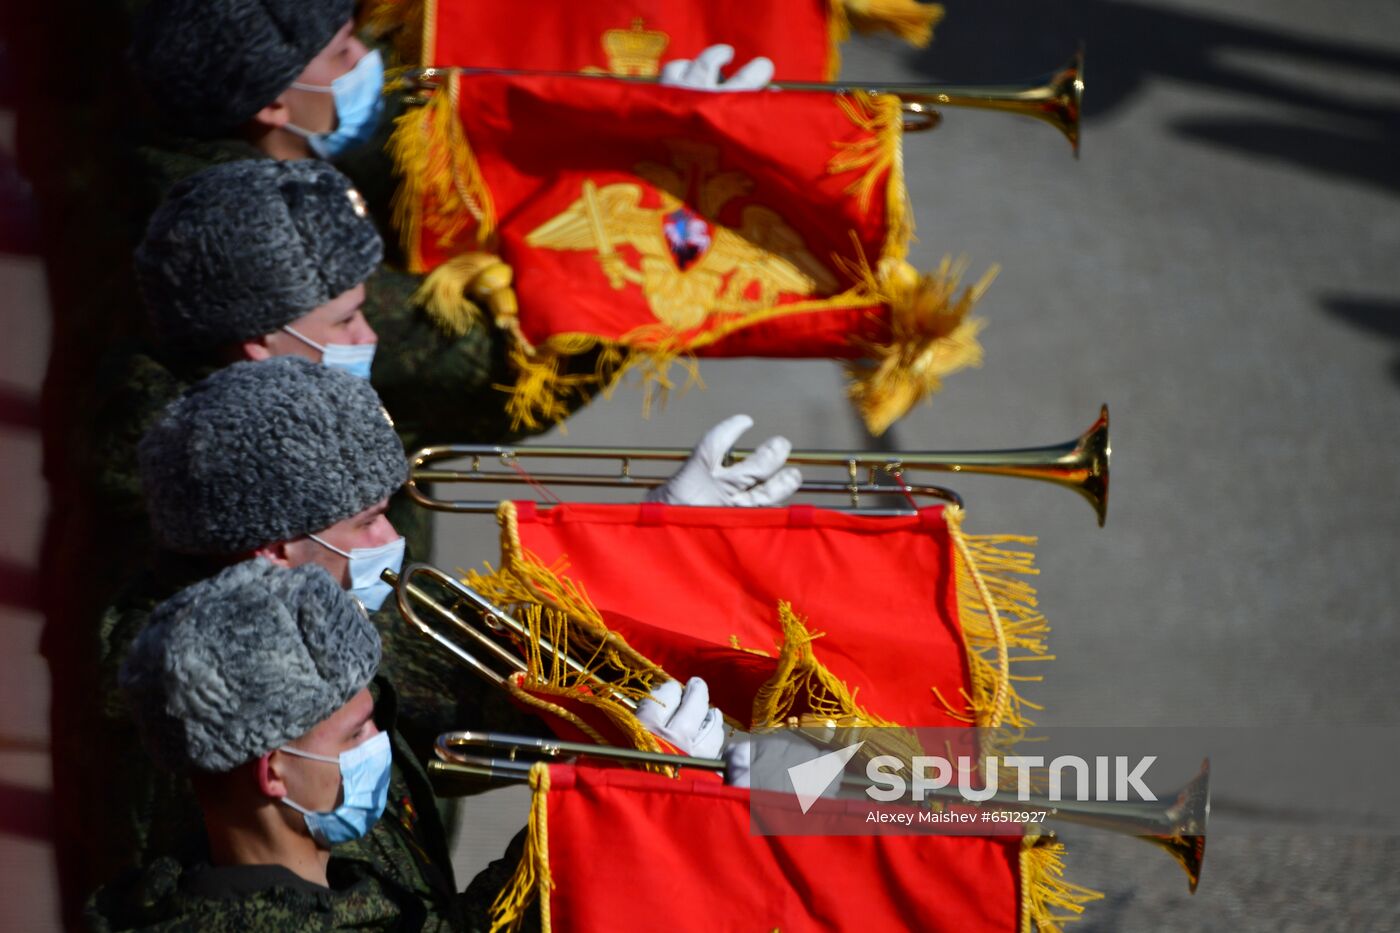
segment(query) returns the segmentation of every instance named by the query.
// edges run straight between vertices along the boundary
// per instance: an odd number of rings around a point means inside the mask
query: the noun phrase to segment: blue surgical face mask
[[[320,344],[301,334],[289,326],[284,325],[281,329],[305,344],[320,351],[322,355],[321,363],[328,367],[342,370],[368,380],[370,376],[377,343],[355,344]]]
[[[290,86],[300,90],[333,94],[338,125],[330,133],[313,133],[291,123],[285,124],[288,130],[306,139],[311,150],[320,158],[331,158],[368,141],[374,133],[382,106],[384,75],[382,58],[378,50],[369,50],[352,69],[334,80],[330,86],[312,85],[294,81]]]
[[[311,811],[286,797],[281,798],[283,803],[302,814],[313,838],[323,849],[363,837],[383,813],[387,800],[392,755],[388,732],[381,732],[336,757],[324,756],[285,746],[279,750],[295,756],[339,765],[342,801],[331,811]]]
[[[400,572],[405,552],[405,539],[401,537],[384,545],[373,548],[354,548],[349,552],[339,549],[313,534],[309,538],[328,549],[349,559],[350,590],[370,612],[377,611],[394,588],[380,578],[383,569],[390,569],[396,573]]]

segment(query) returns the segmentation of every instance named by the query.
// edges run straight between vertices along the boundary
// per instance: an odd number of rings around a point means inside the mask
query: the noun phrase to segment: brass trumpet
[[[952,801],[974,808],[1006,811],[1045,810],[1049,816],[1067,823],[1141,838],[1166,851],[1186,872],[1191,894],[1197,889],[1203,865],[1210,808],[1210,770],[1208,757],[1195,777],[1174,794],[1159,802],[1054,801],[1038,798],[1022,800],[1015,794],[997,793],[985,801],[973,803],[962,798],[956,789],[947,788],[925,791],[930,798]],[[531,766],[538,761],[560,761],[587,758],[633,764],[657,764],[724,772],[724,761],[486,732],[463,731],[440,734],[435,749],[438,758],[428,764],[430,773],[511,781],[526,781]],[[486,749],[487,756],[466,755],[457,750],[464,747]],[[504,758],[490,756],[489,752],[504,752]],[[848,780],[854,787],[864,786]]]
[[[794,90],[842,92],[856,90],[897,95],[904,102],[907,115],[935,115],[923,123],[907,124],[906,129],[929,129],[938,123],[935,107],[958,107],[1008,112],[1041,120],[1059,130],[1071,144],[1075,157],[1079,156],[1080,116],[1084,86],[1084,54],[1081,48],[1058,70],[1045,77],[1042,83],[1029,87],[1007,86],[933,86],[910,84],[776,82],[771,86]]]
[[[931,495],[961,505],[961,497],[941,487],[903,483],[906,469],[1020,477],[1052,483],[1074,490],[1090,503],[1103,527],[1108,499],[1110,453],[1108,411],[1104,405],[1098,419],[1078,438],[1058,445],[993,451],[903,452],[792,451],[786,460],[789,464],[844,468],[845,482],[804,481],[801,492],[840,493],[850,496],[852,509],[859,506],[860,495],[905,491],[915,495]],[[631,487],[648,488],[660,485],[667,477],[632,473],[635,462],[680,462],[692,452],[683,448],[648,448],[545,446],[442,445],[420,449],[413,456],[406,491],[415,502],[433,510],[455,512],[489,512],[496,508],[496,501],[440,499],[425,492],[420,483],[519,483],[531,480],[549,486]],[[483,469],[483,460],[490,458],[509,468],[530,457],[572,460],[617,460],[621,466],[615,473],[550,473],[526,474],[516,469]],[[441,469],[430,466],[441,461],[470,458],[469,469]],[[905,514],[894,510],[866,509],[862,514]],[[737,460],[752,454],[751,450],[733,450],[729,456]],[[896,480],[900,485],[876,482],[881,473]]]
[[[943,86],[846,82],[830,83],[790,81],[773,82],[770,87],[790,90],[841,93],[853,91],[893,94],[905,102],[906,113],[917,119],[905,125],[910,130],[930,129],[940,121],[935,107],[956,107],[1002,111],[1038,119],[1058,129],[1070,143],[1077,159],[1079,153],[1080,115],[1084,83],[1084,55],[1081,49],[1061,68],[1045,78],[1043,83],[1027,87],[1013,86]],[[564,77],[608,78],[636,83],[656,84],[656,78],[647,77],[505,69],[447,68],[430,67],[406,71],[390,85],[390,89],[416,91],[434,90],[441,85],[443,78],[453,72],[516,75],[550,75]]]
[[[532,638],[528,628],[506,610],[438,568],[422,563],[412,563],[398,573],[386,568],[380,577],[395,588],[396,605],[406,622],[445,649],[460,662],[492,684],[502,687],[508,677],[527,670],[526,662],[487,631],[536,643],[540,650],[559,660],[572,671],[585,678],[593,689],[634,710],[637,706],[634,700],[613,690],[607,682],[590,673],[580,661],[561,651],[546,637]],[[421,605],[477,645],[485,656],[504,669],[502,673],[436,629],[421,616],[415,607]],[[457,612],[455,607],[437,598],[414,582],[419,576],[431,580],[460,602],[464,602],[480,615],[485,631],[472,625]]]

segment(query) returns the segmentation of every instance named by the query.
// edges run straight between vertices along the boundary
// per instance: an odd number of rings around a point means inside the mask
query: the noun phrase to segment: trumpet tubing
[[[445,649],[463,664],[496,686],[503,688],[508,677],[529,670],[525,661],[495,638],[463,617],[455,606],[446,604],[413,582],[419,577],[426,577],[455,595],[459,600],[471,606],[486,628],[508,633],[519,640],[533,642],[541,652],[559,660],[571,671],[589,681],[592,686],[628,708],[635,709],[636,703],[629,697],[615,692],[609,684],[590,673],[584,664],[560,649],[545,637],[532,634],[526,625],[482,595],[436,567],[414,562],[398,573],[386,568],[380,578],[395,587],[396,604],[405,621]],[[436,629],[418,613],[416,606],[421,606],[473,642],[484,655],[506,669],[504,674]]]
[[[905,102],[907,112],[922,115],[932,112],[927,108],[954,107],[999,111],[1034,118],[1055,127],[1070,143],[1076,158],[1079,154],[1080,116],[1084,86],[1084,55],[1081,48],[1066,64],[1046,78],[1043,83],[1027,87],[1011,86],[932,86],[908,84],[826,84],[814,82],[775,82],[773,86],[796,90],[820,91],[825,90],[846,91],[855,90],[893,94]],[[935,117],[914,129],[932,128],[939,122]]]
[[[1081,49],[1061,68],[1040,84],[1027,87],[1013,86],[936,86],[911,84],[833,83],[790,81],[773,82],[770,87],[790,90],[837,93],[855,91],[894,94],[906,103],[906,112],[922,118],[907,127],[911,129],[931,129],[940,122],[935,107],[953,107],[992,110],[1026,116],[1046,122],[1060,131],[1070,143],[1077,158],[1079,151],[1080,113],[1084,84],[1084,55]],[[516,75],[546,75],[608,79],[651,84],[657,79],[646,77],[502,69],[446,68],[428,67],[405,72],[391,87],[414,91],[433,90],[440,86],[444,77],[451,72]],[[423,98],[415,97],[409,102],[421,102]]]
[[[938,486],[910,485],[904,481],[904,472],[917,470],[1016,477],[1052,483],[1075,491],[1093,506],[1100,526],[1105,523],[1108,499],[1110,450],[1108,410],[1104,405],[1097,420],[1078,438],[1058,445],[995,451],[927,452],[791,451],[787,463],[840,469],[846,475],[843,481],[804,481],[801,492],[849,494],[854,508],[860,496],[905,491],[915,495],[932,495],[961,505],[957,494]],[[478,512],[495,510],[494,500],[454,500],[435,497],[421,488],[424,483],[519,483],[532,481],[548,486],[630,487],[649,488],[665,482],[666,476],[634,473],[634,465],[654,462],[677,463],[685,460],[692,451],[682,448],[650,448],[545,446],[440,445],[421,449],[414,454],[406,490],[419,505],[439,511]],[[610,473],[526,473],[517,467],[526,458],[578,461],[617,461],[618,471]],[[468,469],[445,469],[432,466],[440,461],[470,459]],[[749,450],[734,450],[730,457],[741,460],[753,452]],[[509,469],[486,469],[482,463],[490,459]],[[882,477],[893,477],[900,485],[876,482]]]
[[[1138,803],[1021,799],[1015,794],[997,793],[987,800],[975,803],[964,800],[956,790],[947,788],[927,792],[930,799],[960,803],[979,810],[1044,810],[1066,823],[1137,837],[1167,852],[1186,871],[1190,893],[1196,892],[1203,865],[1210,808],[1210,762],[1206,758],[1196,776],[1165,802],[1142,802]],[[435,773],[524,781],[532,764],[542,761],[560,761],[587,758],[624,763],[696,768],[724,772],[723,760],[691,758],[687,756],[487,732],[463,731],[440,734],[434,747],[439,760],[429,763]],[[483,749],[487,756],[463,755],[461,748]],[[491,757],[490,752],[505,753],[506,758]],[[858,788],[866,785],[848,781]]]

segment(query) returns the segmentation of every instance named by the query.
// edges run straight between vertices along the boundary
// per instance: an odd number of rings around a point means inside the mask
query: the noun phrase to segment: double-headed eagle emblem
[[[637,173],[655,186],[661,206],[643,207],[644,185],[628,181],[598,186],[591,180],[582,181],[580,197],[559,214],[532,230],[524,241],[533,248],[592,251],[613,288],[640,286],[657,320],[680,332],[701,326],[710,315],[743,315],[773,307],[781,296],[803,297],[834,294],[838,284],[833,274],[812,255],[797,232],[769,207],[749,203],[740,210],[737,230],[713,222],[721,205],[752,188],[752,181],[738,172],[716,173],[697,186],[697,213],[678,196],[686,187],[678,172],[651,162],[638,166]],[[702,151],[697,154],[713,165],[713,153]],[[628,254],[618,251],[623,245],[632,247]]]

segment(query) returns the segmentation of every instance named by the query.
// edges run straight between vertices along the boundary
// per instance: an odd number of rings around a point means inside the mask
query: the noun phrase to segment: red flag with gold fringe
[[[1060,880],[1059,845],[1013,836],[805,835],[751,836],[749,793],[702,776],[674,778],[627,769],[540,765],[531,774],[533,796],[524,857],[515,875],[492,907],[498,929],[515,929],[538,900],[542,929],[555,931],[642,930],[706,931],[730,929],[801,931],[861,929],[952,931],[1054,931],[1081,910],[1085,892]]]
[[[590,0],[586,3],[537,0],[389,0],[374,5],[370,26],[378,33],[392,33],[400,61],[405,64],[588,72],[655,77],[664,61],[693,57],[706,47],[720,42],[734,47],[739,63],[761,55],[772,59],[778,80],[834,80],[839,70],[839,44],[851,31],[893,33],[920,47],[928,44],[943,7],[910,0],[770,0],[762,5],[742,0],[692,2],[645,0]]]
[[[508,405],[519,425],[538,426],[564,417],[561,396],[608,386],[622,372],[637,367],[652,386],[666,386],[669,363],[696,355],[822,357],[852,360],[852,395],[873,431],[882,431],[951,372],[980,362],[979,322],[966,316],[990,277],[958,293],[961,268],[946,261],[934,275],[920,275],[904,260],[913,227],[901,172],[901,103],[892,96],[790,92],[714,94],[600,78],[451,73],[426,106],[401,116],[392,145],[403,177],[396,217],[412,270],[430,273],[421,294],[443,327],[459,333],[476,324],[477,300],[512,337],[517,376]],[[596,352],[593,371],[568,370],[568,358]]]
[[[501,505],[502,568],[492,576],[473,575],[468,581],[504,603],[555,606],[584,626],[572,636],[581,644],[598,644],[598,633],[610,633],[614,651],[630,650],[636,657],[609,659],[617,670],[645,670],[651,665],[678,679],[703,675],[712,686],[712,700],[733,720],[752,726],[773,725],[810,712],[820,717],[925,727],[977,725],[993,730],[1023,725],[1026,717],[1011,668],[1020,661],[1045,658],[1045,624],[1026,576],[1035,572],[1026,537],[963,535],[960,510],[935,506],[906,517],[870,517],[808,506],[768,509],[562,504],[543,509],[524,501]]]
[[[713,702],[741,725],[773,726],[793,719],[855,725],[973,725],[968,738],[1025,724],[1009,670],[1014,658],[1041,656],[1044,621],[1034,609],[1034,592],[1016,577],[1034,572],[1024,537],[962,535],[960,509],[929,508],[907,517],[869,517],[807,507],[740,509],[560,504],[545,510],[525,502],[501,504],[502,566],[466,577],[471,587],[530,616],[538,634],[569,649],[594,674],[637,690],[661,677],[705,676]],[[737,916],[786,931],[880,925],[898,929],[1058,930],[1100,895],[1063,879],[1061,845],[1018,837],[806,835],[750,836],[748,791],[720,785],[712,777],[665,777],[620,769],[539,767],[531,776],[535,791],[527,848],[516,876],[496,904],[497,919],[509,929],[538,897],[546,929],[627,929],[626,917],[686,929],[726,928]],[[624,905],[585,851],[605,835],[611,851],[627,850],[606,869],[629,881]],[[786,601],[789,597],[811,610],[811,629]],[[677,917],[675,904],[697,905]]]

